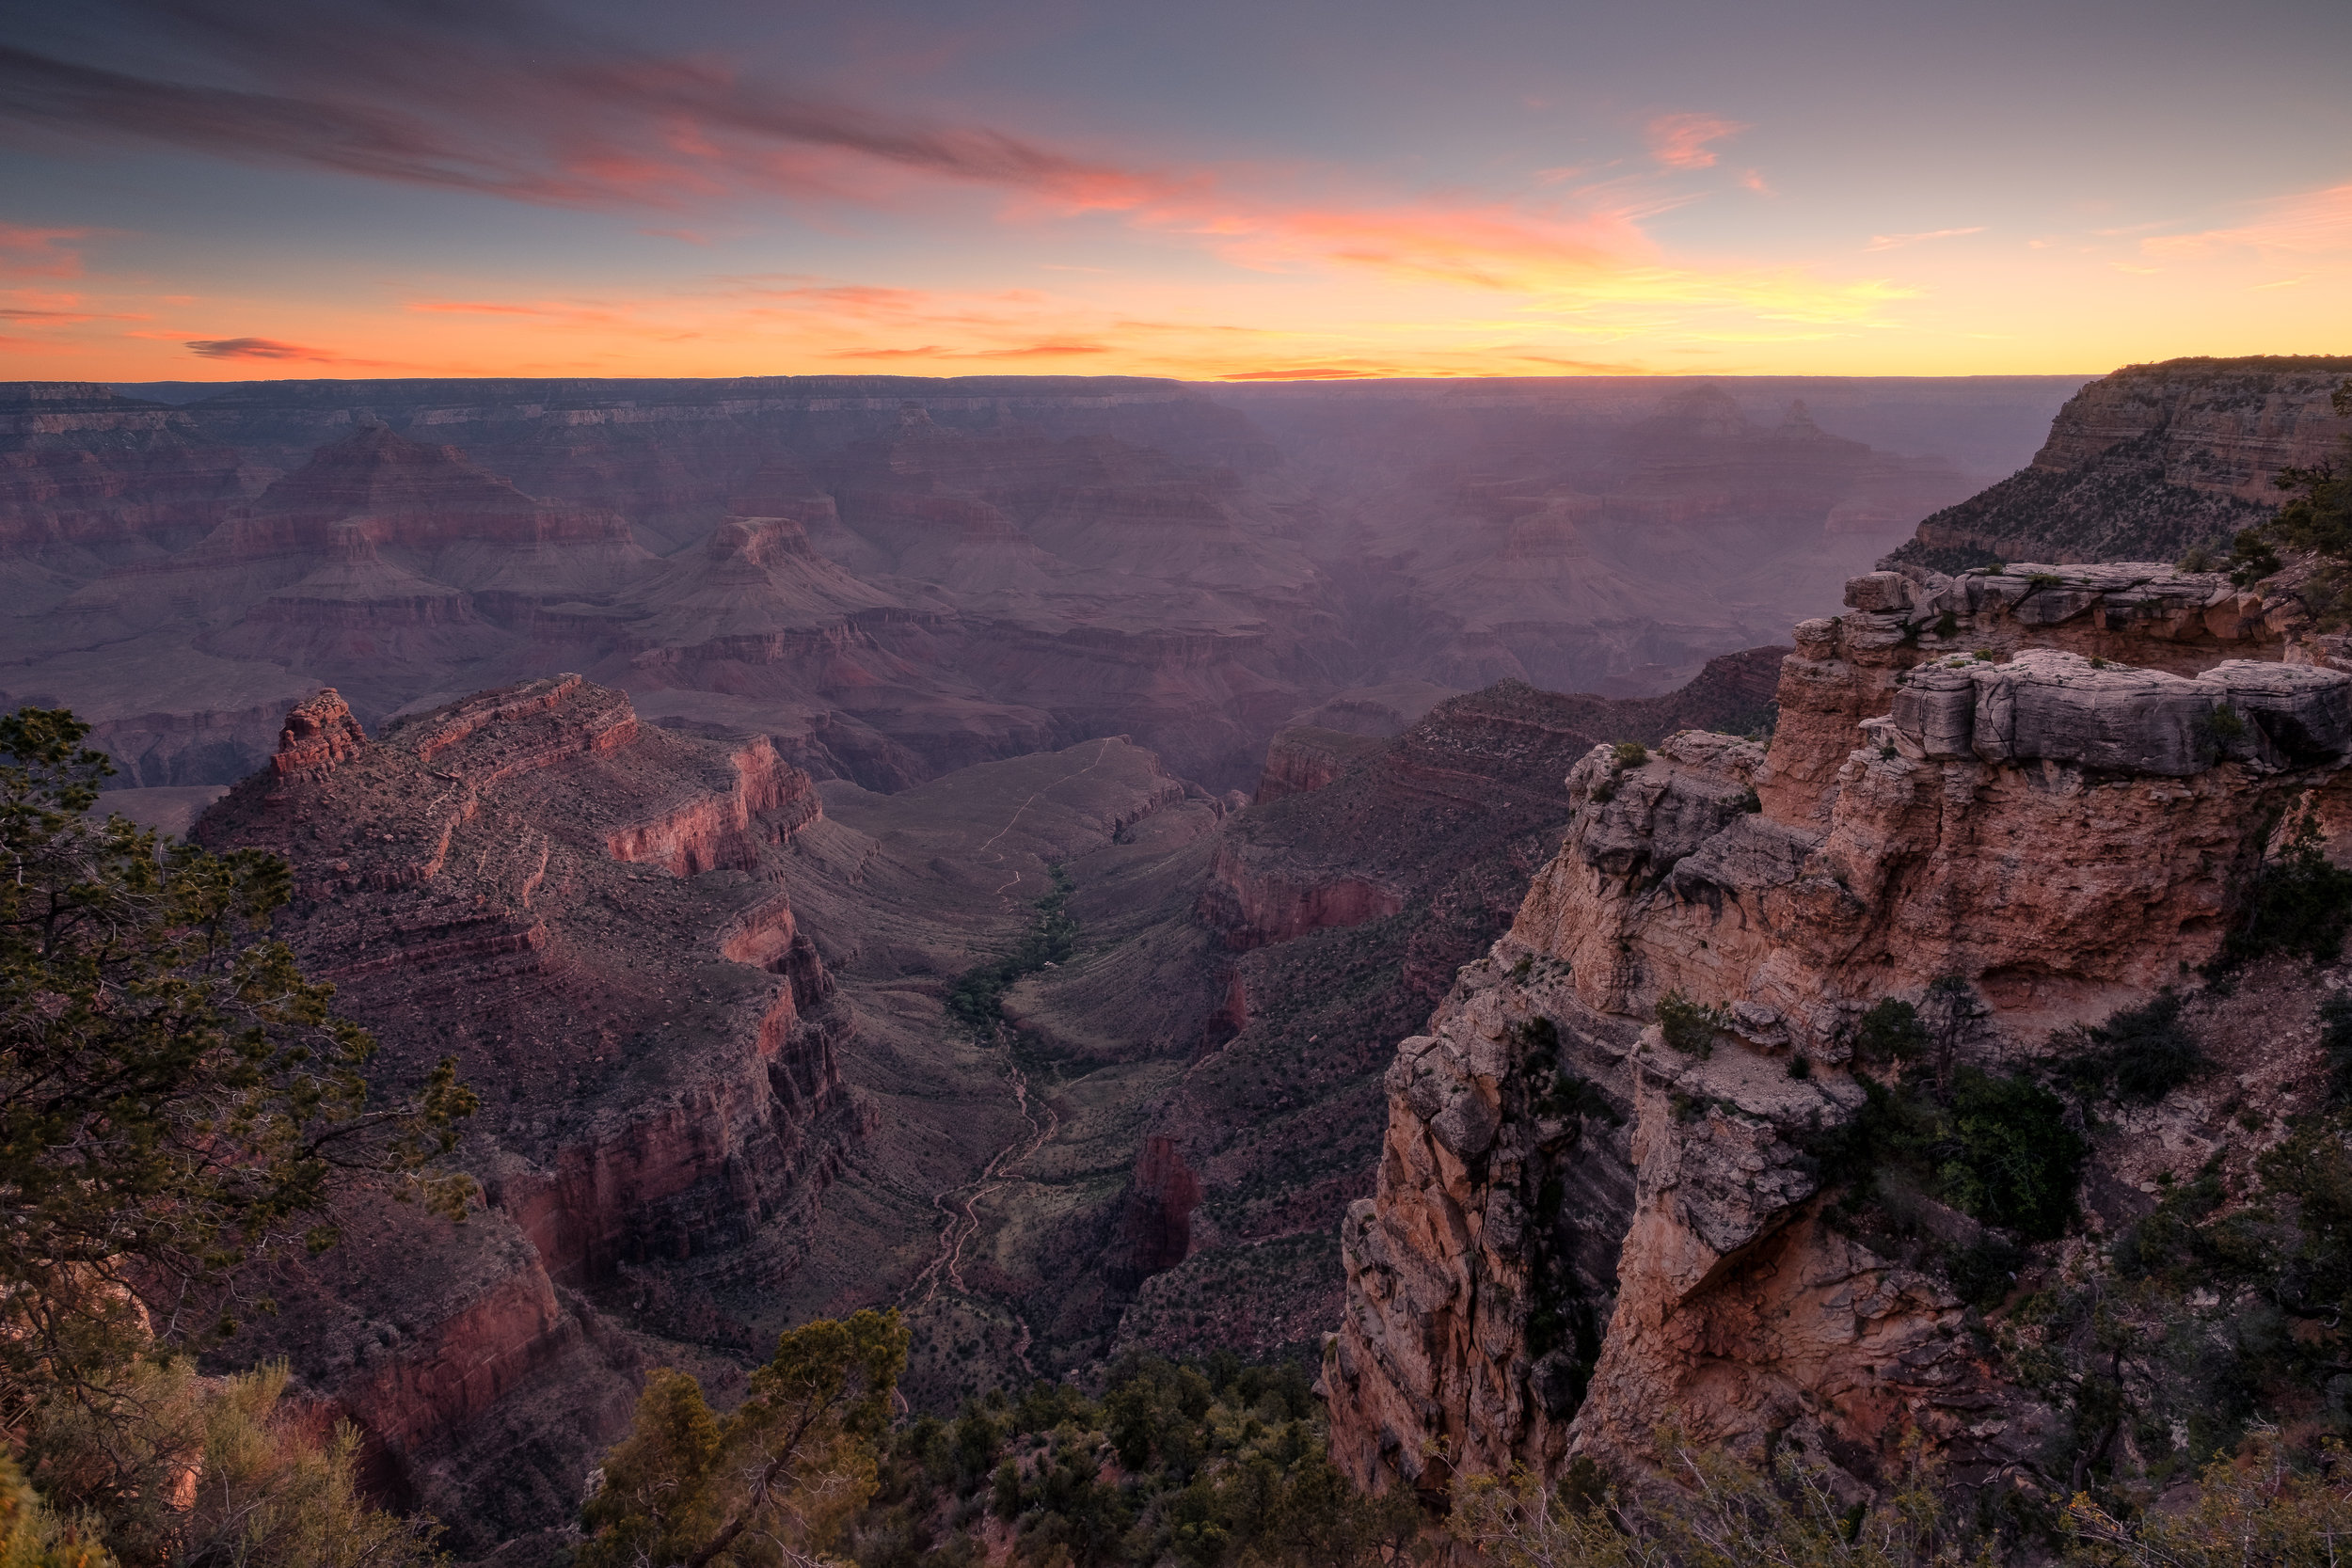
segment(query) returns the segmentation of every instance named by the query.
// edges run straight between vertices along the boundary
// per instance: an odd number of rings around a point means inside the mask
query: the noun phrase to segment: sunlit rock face
[[[1962,1058],[1995,1069],[2042,1053],[2052,1031],[2140,1004],[2216,955],[2283,816],[2339,822],[2352,736],[2352,675],[2316,661],[2297,607],[2162,565],[1867,575],[1848,584],[1848,614],[1804,624],[1780,676],[1780,721],[1769,743],[1688,731],[1644,753],[1597,746],[1565,775],[1572,821],[1502,942],[1464,972],[1422,1035],[1405,1041],[1387,1080],[1391,1114],[1377,1192],[1346,1217],[1347,1308],[1327,1360],[1337,1450],[1361,1480],[1440,1488],[1457,1469],[1559,1468],[1580,1453],[1619,1469],[1643,1463],[1656,1420],[1676,1412],[1695,1437],[1745,1450],[1791,1433],[1868,1487],[1915,1437],[1976,1476],[2032,1465],[2051,1415],[1977,1354],[1947,1282],[1883,1256],[1822,1216],[1819,1149],[1866,1101],[1849,1064],[1862,1014],[1886,997],[1934,1008],[1932,986],[1963,980],[1973,1006],[1953,1027]],[[1655,1020],[1675,998],[1710,1009],[1711,1051],[1676,1050]],[[1983,1234],[1968,1217],[1929,1203],[1917,1222],[1969,1245]],[[2274,1029],[2257,1069],[2270,1075],[2304,1043]]]

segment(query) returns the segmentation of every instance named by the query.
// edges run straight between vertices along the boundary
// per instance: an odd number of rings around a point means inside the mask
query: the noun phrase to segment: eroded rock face
[[[814,788],[762,738],[712,742],[642,724],[622,694],[566,674],[485,693],[393,724],[370,741],[331,691],[289,714],[278,766],[240,784],[199,820],[194,835],[214,848],[265,847],[294,863],[297,891],[278,929],[383,1043],[378,1078],[395,1089],[450,1053],[485,1102],[460,1150],[489,1202],[461,1231],[390,1205],[280,1293],[305,1304],[263,1330],[307,1381],[362,1424],[379,1485],[490,1536],[461,1550],[564,1517],[594,1452],[626,1418],[641,1349],[592,1307],[596,1292],[669,1272],[724,1338],[713,1271],[752,1292],[792,1267],[800,1231],[857,1122],[834,1055],[848,1024],[810,939],[797,928],[783,875],[789,841],[820,815]]]
[[[1850,615],[1800,626],[1771,745],[1688,731],[1645,753],[1597,745],[1566,775],[1573,817],[1559,853],[1538,872],[1508,936],[1462,974],[1424,1036],[1406,1040],[1389,1075],[1390,1125],[1377,1193],[1346,1219],[1347,1312],[1327,1359],[1336,1452],[1365,1481],[1440,1485],[1453,1468],[1556,1467],[1583,1453],[1619,1469],[1643,1463],[1656,1421],[1676,1414],[1692,1436],[1745,1451],[1792,1433],[1867,1488],[1914,1433],[1974,1478],[2032,1464],[2049,1415],[1984,1362],[1948,1287],[1822,1222],[1819,1151],[1866,1100],[1847,1068],[1860,1015],[1889,996],[1928,1006],[1931,981],[1963,979],[1977,1006],[1955,1030],[1962,1056],[1994,1068],[2038,1051],[2051,1030],[2136,1005],[2215,956],[2281,816],[2312,805],[2328,817],[2352,748],[2352,675],[2306,662],[2261,601],[2214,578],[2153,567],[1867,576],[1849,584]],[[1695,1041],[1646,1023],[1676,994],[1708,1012]],[[1917,1223],[1963,1246],[1982,1238],[1973,1220],[1927,1203]],[[1561,1336],[1597,1311],[1606,1333]]]
[[[2331,456],[2343,426],[2330,397],[2352,371],[2352,358],[2185,359],[2126,368],[2081,388],[2058,414],[2030,466],[1966,500],[1928,515],[1893,559],[1934,564],[1970,556],[2076,562],[2147,557],[2176,559],[2194,546],[2227,547],[2233,532],[2273,516],[2280,497],[2271,482],[2283,467],[2317,464]]]

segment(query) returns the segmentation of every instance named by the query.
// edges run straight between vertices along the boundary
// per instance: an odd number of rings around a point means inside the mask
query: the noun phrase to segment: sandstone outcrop
[[[280,1292],[303,1304],[262,1331],[305,1379],[362,1425],[379,1485],[457,1522],[464,1550],[485,1550],[501,1534],[562,1521],[595,1450],[625,1418],[644,1338],[604,1321],[594,1298],[667,1277],[672,1294],[697,1302],[705,1339],[729,1310],[712,1292],[756,1293],[793,1267],[806,1218],[858,1125],[834,1054],[850,1025],[812,942],[798,927],[783,875],[792,839],[822,816],[813,787],[761,737],[717,743],[643,724],[621,694],[567,674],[493,691],[396,721],[369,740],[331,690],[289,714],[277,765],[236,787],[199,819],[194,835],[213,847],[268,847],[294,863],[297,893],[277,928],[383,1043],[378,1076],[398,1085],[450,1053],[485,1102],[459,1153],[482,1182],[488,1206],[456,1232],[393,1205],[364,1217],[351,1249],[328,1254]]]
[[[1971,1478],[2032,1475],[2052,1414],[1991,1362],[1948,1279],[1829,1220],[1821,1153],[1867,1101],[1851,1055],[1867,1010],[1889,998],[1917,1005],[1962,1060],[1994,1069],[2045,1053],[2053,1032],[2139,1005],[2216,957],[2284,818],[2310,809],[2328,818],[2352,749],[2352,674],[2307,662],[2293,622],[2222,579],[2148,565],[1867,575],[1848,584],[1849,614],[1799,626],[1770,744],[1686,731],[1644,752],[1596,745],[1565,776],[1573,820],[1502,942],[1461,974],[1424,1034],[1405,1041],[1387,1078],[1390,1121],[1376,1194],[1351,1206],[1342,1232],[1348,1303],[1326,1362],[1336,1451],[1361,1480],[1440,1488],[1457,1469],[1558,1471],[1575,1454],[1638,1468],[1657,1420],[1677,1414],[1694,1437],[1753,1454],[1788,1436],[1871,1487],[1915,1437]],[[1924,1199],[1910,1221],[1965,1247],[1986,1242],[1977,1221]]]

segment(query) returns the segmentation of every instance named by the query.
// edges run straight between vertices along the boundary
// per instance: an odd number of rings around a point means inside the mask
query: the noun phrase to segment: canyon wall
[[[396,722],[370,740],[332,690],[289,713],[273,764],[214,804],[193,832],[208,847],[274,850],[295,866],[295,895],[276,928],[383,1045],[374,1075],[396,1090],[450,1054],[484,1102],[458,1150],[487,1205],[456,1229],[394,1204],[361,1210],[346,1243],[280,1284],[289,1307],[237,1348],[287,1354],[303,1380],[361,1425],[377,1489],[442,1515],[465,1554],[567,1518],[592,1456],[622,1429],[645,1358],[676,1359],[664,1337],[727,1343],[725,1306],[671,1276],[716,1256],[749,1292],[788,1273],[819,1195],[859,1126],[836,1057],[850,1024],[811,941],[798,927],[783,874],[792,839],[822,816],[812,784],[762,737],[715,742],[645,725],[620,693],[566,674],[484,693]],[[651,1293],[679,1298],[625,1329],[597,1304]]]
[[[2287,596],[2159,565],[1869,574],[1848,584],[1848,613],[1799,626],[1770,743],[1689,730],[1646,752],[1597,746],[1566,772],[1570,824],[1502,941],[1461,973],[1423,1032],[1405,1040],[1385,1077],[1390,1117],[1375,1195],[1351,1206],[1342,1229],[1347,1305],[1325,1360],[1336,1453],[1360,1481],[1440,1491],[1457,1471],[1560,1473],[1575,1456],[1638,1471],[1661,1419],[1753,1458],[1786,1440],[1838,1467],[1864,1496],[1919,1441],[1963,1480],[2063,1487],[2042,1470],[2056,1419],[2046,1391],[2022,1386],[1953,1282],[1954,1250],[2012,1243],[1949,1205],[1917,1196],[1899,1243],[1852,1220],[1833,1152],[1882,1093],[1886,1063],[1856,1060],[1873,1008],[1901,1001],[1936,1025],[1940,1064],[1999,1072],[2042,1060],[2075,1029],[2150,1001],[2216,958],[2284,816],[2335,821],[2352,742],[2352,683]],[[2105,1140],[2087,1180],[2136,1215],[2156,1202],[2143,1135]],[[2163,1142],[2216,1148],[2234,1101],[2217,1089],[2168,1109]],[[2274,1024],[2251,1069],[2271,1084],[2308,1050],[2310,1023]]]
[[[2331,395],[2352,376],[2352,357],[2276,356],[2237,359],[2191,358],[2127,368],[2084,388],[2062,408],[2031,465],[1997,484],[1927,517],[1891,560],[1948,569],[2001,558],[2072,562],[2123,560],[2176,560],[2195,546],[2226,550],[2233,533],[2274,515],[2280,498],[2272,482],[2282,467],[2309,466],[2334,458],[2345,424],[2331,406]]]
[[[266,762],[278,713],[320,684],[335,686],[366,724],[481,687],[570,669],[626,692],[649,720],[767,735],[803,770],[892,791],[977,763],[1125,733],[1219,793],[1253,784],[1273,734],[1327,708],[1338,726],[1395,734],[1441,697],[1504,679],[1631,697],[1677,687],[1712,655],[1771,639],[1924,514],[1967,492],[1969,474],[1931,452],[1940,395],[1972,420],[2043,410],[2070,384],[1904,385],[1883,404],[1857,383],[1528,383],[1469,401],[1448,385],[1391,388],[1427,418],[1398,422],[1377,398],[1325,400],[1354,434],[1313,420],[1262,427],[1292,402],[1137,378],[813,378],[679,381],[251,382],[173,404],[79,383],[0,387],[0,701],[74,707],[136,788],[227,784]],[[1880,446],[1836,434],[1849,418],[1880,429]],[[1339,462],[1374,436],[1371,462]]]

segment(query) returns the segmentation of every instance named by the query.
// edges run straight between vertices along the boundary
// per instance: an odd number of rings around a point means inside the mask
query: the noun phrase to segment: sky
[[[0,0],[0,378],[121,381],[437,375],[1137,374],[1238,380],[1398,375],[2088,373],[2180,355],[2352,353],[2352,5],[2343,0]]]

